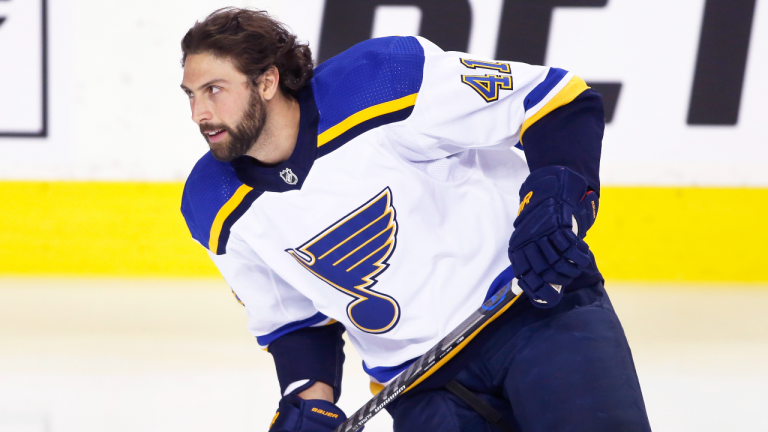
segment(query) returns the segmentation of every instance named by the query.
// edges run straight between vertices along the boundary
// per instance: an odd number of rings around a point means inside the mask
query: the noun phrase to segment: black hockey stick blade
[[[386,386],[374,397],[336,428],[334,432],[356,432],[375,415],[391,402],[424,380],[448,361],[476,336],[480,331],[508,309],[522,295],[522,290],[517,283],[517,279],[513,277],[512,281],[486,301],[479,309],[474,312],[449,334],[412,364],[393,381]]]

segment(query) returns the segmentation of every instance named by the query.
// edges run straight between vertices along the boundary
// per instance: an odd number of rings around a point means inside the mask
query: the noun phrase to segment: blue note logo
[[[337,290],[353,298],[347,306],[347,314],[352,323],[362,331],[375,334],[384,333],[392,329],[398,322],[400,315],[399,305],[394,298],[372,289],[380,275],[389,268],[388,261],[395,249],[398,226],[390,189],[386,188],[373,198],[298,248],[285,250],[290,254],[306,269]]]

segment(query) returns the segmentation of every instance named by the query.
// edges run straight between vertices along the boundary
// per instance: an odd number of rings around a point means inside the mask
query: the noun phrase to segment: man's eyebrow
[[[198,87],[198,91],[205,88],[215,83],[222,82],[229,82],[225,79],[221,78],[217,78],[209,81],[202,85]],[[179,86],[186,92],[190,92],[191,90],[183,84]]]

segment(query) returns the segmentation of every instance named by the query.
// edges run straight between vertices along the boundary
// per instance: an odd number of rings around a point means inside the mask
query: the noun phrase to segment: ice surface
[[[0,279],[0,432],[207,431],[266,431],[280,397],[271,356],[260,349],[245,328],[245,313],[221,280],[12,279]],[[768,431],[768,418],[761,414],[768,395],[768,287],[730,286],[610,285],[608,289],[630,340],[653,429],[658,431]],[[348,346],[341,407],[350,414],[371,397],[358,355]],[[365,429],[370,432],[391,431],[391,417],[381,412]]]

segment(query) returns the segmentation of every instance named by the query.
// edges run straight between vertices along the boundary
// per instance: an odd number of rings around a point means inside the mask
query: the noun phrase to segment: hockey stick
[[[393,381],[386,386],[373,398],[336,428],[334,432],[356,432],[375,415],[396,398],[409,390],[427,378],[449,360],[468,343],[487,325],[508,309],[522,295],[522,290],[517,283],[517,279],[513,277],[512,281],[486,301],[479,309],[474,312],[449,334],[412,364]]]

